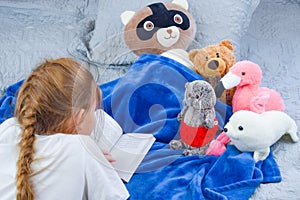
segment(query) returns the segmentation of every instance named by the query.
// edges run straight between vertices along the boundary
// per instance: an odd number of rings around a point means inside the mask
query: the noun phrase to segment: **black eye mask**
[[[155,32],[161,28],[167,28],[165,27],[175,26],[183,30],[187,30],[190,26],[190,22],[188,17],[182,12],[177,10],[167,10],[163,3],[156,3],[148,6],[151,10],[153,14],[147,17],[140,22],[137,26],[136,33],[138,37],[142,40],[147,40],[151,38],[155,33]],[[144,29],[144,23],[148,21],[150,21],[153,23],[154,27],[151,31],[148,31]],[[174,16],[176,15],[180,15],[182,19],[182,23],[179,24],[174,21]]]

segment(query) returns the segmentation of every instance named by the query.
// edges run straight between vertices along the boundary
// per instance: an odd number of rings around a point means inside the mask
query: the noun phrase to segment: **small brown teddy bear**
[[[194,71],[201,75],[205,80],[211,84],[214,89],[221,78],[228,72],[231,67],[235,64],[236,60],[234,53],[234,49],[232,43],[228,40],[222,40],[219,44],[207,46],[201,49],[194,49],[189,52],[189,59],[193,62],[194,66]],[[232,105],[232,98],[234,94],[235,88],[229,90],[225,90],[219,100],[229,105]]]

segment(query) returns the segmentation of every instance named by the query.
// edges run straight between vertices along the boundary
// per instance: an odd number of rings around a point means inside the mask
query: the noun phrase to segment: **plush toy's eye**
[[[207,56],[205,58],[207,62],[209,59],[209,57]]]
[[[187,96],[190,97],[192,96],[191,93],[188,93]]]
[[[198,95],[197,93],[195,96],[196,99],[199,99],[200,97],[199,93]]]
[[[243,76],[247,73],[244,72],[242,72],[241,75]]]
[[[220,57],[219,53],[216,53],[216,57],[219,58]]]
[[[177,15],[174,15],[174,22],[178,24],[182,24],[183,23],[183,19],[179,14],[175,14]]]
[[[244,127],[243,129],[243,126],[239,126],[238,129],[239,131],[243,131]]]
[[[149,21],[146,21],[143,26],[143,28],[147,31],[152,31],[154,29],[154,25],[153,22]]]

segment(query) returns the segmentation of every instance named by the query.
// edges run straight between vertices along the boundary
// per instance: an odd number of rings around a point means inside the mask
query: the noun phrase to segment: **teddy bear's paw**
[[[177,140],[171,140],[171,142],[169,144],[171,149],[176,150],[178,150],[184,148],[184,146],[182,142],[183,141]]]

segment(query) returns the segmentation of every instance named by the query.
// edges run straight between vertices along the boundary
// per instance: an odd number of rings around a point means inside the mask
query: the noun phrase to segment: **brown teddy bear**
[[[219,44],[207,46],[201,49],[194,49],[189,52],[189,59],[193,62],[194,66],[194,70],[202,76],[205,80],[211,84],[214,89],[221,78],[228,72],[230,67],[231,67],[235,64],[236,60],[234,53],[234,49],[232,43],[228,40],[222,40]],[[235,92],[235,88],[229,90],[225,90],[219,100],[229,105],[232,105],[232,98]]]

